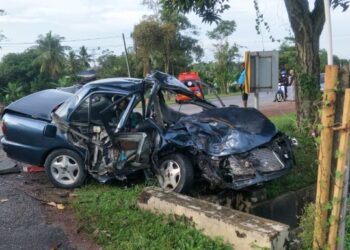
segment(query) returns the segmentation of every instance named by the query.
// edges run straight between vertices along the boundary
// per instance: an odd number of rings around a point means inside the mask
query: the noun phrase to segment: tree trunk
[[[320,71],[320,63],[318,54],[319,46],[319,38],[311,35],[310,37],[305,37],[303,43],[297,43],[298,58],[299,64],[301,68],[297,75],[298,84],[296,89],[297,93],[298,110],[297,111],[299,125],[302,121],[306,121],[309,123],[315,123],[318,119],[318,106],[320,99],[320,77],[319,79]],[[308,42],[312,40],[311,44]]]
[[[312,125],[318,118],[318,103],[320,95],[319,74],[320,76],[319,44],[319,40],[325,21],[324,7],[323,0],[316,0],[314,9],[310,12],[309,8],[309,4],[307,0],[285,0],[285,3],[289,18],[295,37],[295,41],[298,55],[297,59],[300,69],[296,69],[297,75],[297,80],[298,84],[296,84],[297,98],[297,113],[298,123],[305,121]]]
[[[150,70],[150,60],[148,56],[146,57],[144,57],[143,60],[143,76],[146,77]]]

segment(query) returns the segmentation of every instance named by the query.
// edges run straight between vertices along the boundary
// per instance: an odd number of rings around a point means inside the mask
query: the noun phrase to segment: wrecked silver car
[[[2,144],[9,157],[32,164],[45,166],[48,177],[55,186],[66,188],[74,188],[83,184],[88,174],[103,183],[113,179],[124,180],[131,174],[141,171],[155,175],[163,189],[179,192],[185,192],[190,190],[195,178],[203,178],[213,186],[237,190],[277,178],[287,173],[294,163],[291,139],[277,130],[273,123],[257,110],[252,108],[226,107],[219,108],[208,101],[197,97],[183,84],[174,77],[160,72],[154,72],[144,79],[122,78],[103,79],[86,84],[74,94],[58,90],[45,90],[25,97],[9,105],[5,110],[3,117],[3,135]],[[190,99],[187,104],[199,106],[203,111],[192,115],[188,115],[170,107],[165,100],[169,93],[187,95]]]

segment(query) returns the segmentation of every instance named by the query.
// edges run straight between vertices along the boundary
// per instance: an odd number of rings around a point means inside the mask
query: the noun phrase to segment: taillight
[[[5,122],[2,122],[1,129],[2,129],[2,133],[5,134],[7,133],[7,128]]]

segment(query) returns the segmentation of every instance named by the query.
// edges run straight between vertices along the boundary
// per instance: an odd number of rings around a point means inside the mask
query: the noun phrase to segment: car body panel
[[[44,136],[43,132],[45,127],[49,123],[45,121],[31,118],[31,117],[19,115],[14,113],[6,113],[3,117],[3,121],[7,129],[6,133],[1,141],[4,150],[10,157],[19,161],[41,166],[43,166],[46,155],[51,151],[57,148],[64,148],[77,150],[66,140],[65,136],[59,133],[58,132],[54,138]]]
[[[255,109],[251,108],[227,107],[223,108],[213,109],[182,118],[167,131],[166,140],[183,147],[193,147],[206,153],[212,156],[223,156],[231,154],[235,154],[245,152],[264,144],[268,142],[277,134],[277,130],[273,123],[267,119],[264,115]]]

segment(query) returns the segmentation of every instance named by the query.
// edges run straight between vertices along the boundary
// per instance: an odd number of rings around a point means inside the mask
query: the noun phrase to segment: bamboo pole
[[[334,187],[333,192],[333,200],[332,198],[333,205],[331,215],[330,217],[332,222],[330,226],[328,238],[328,243],[330,250],[335,250],[337,243],[337,235],[339,219],[341,204],[341,199],[343,191],[344,185],[344,180],[346,165],[348,149],[349,140],[350,118],[350,89],[346,89],[345,94],[343,114],[342,119],[342,123],[340,129],[340,134],[337,164],[335,175]]]
[[[326,231],[327,211],[326,206],[329,200],[329,196],[330,180],[333,145],[333,128],[335,116],[335,106],[336,96],[335,89],[336,85],[338,68],[334,65],[327,65],[325,69],[325,85],[323,97],[323,104],[321,120],[322,125],[321,136],[321,140],[319,152],[319,161],[316,197],[315,208],[316,206],[313,245],[313,249],[320,249],[324,247],[327,242],[326,239]]]

